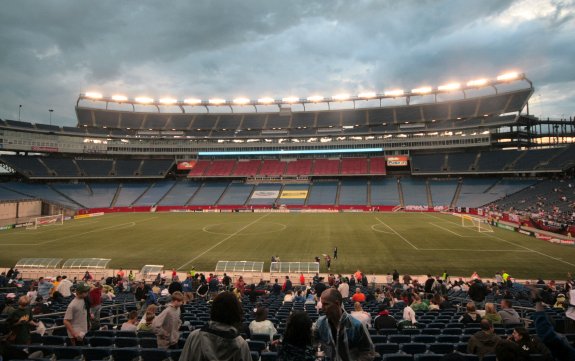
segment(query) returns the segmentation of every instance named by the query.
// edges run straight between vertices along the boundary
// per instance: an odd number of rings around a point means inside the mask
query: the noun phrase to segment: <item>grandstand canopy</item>
[[[270,273],[315,273],[319,272],[319,263],[315,262],[272,262],[270,268]]]
[[[65,261],[61,268],[66,269],[103,269],[107,268],[107,266],[111,259],[93,258],[73,258]]]
[[[216,267],[215,272],[263,272],[264,262],[242,261],[218,261]]]
[[[164,266],[162,265],[144,265],[140,271],[140,274],[146,277],[149,275],[154,275],[162,272],[164,268]]]
[[[63,258],[22,258],[16,263],[15,268],[19,269],[34,268],[43,268],[47,269],[58,268]]]

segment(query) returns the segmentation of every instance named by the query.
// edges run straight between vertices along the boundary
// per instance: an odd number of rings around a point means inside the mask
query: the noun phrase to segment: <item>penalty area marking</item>
[[[395,234],[389,231],[386,231],[378,229],[379,228],[377,227],[382,225],[378,223],[379,224],[374,224],[370,227],[373,231],[386,234]]]
[[[395,234],[411,246],[416,250],[420,250],[417,247],[404,237],[380,219],[376,217],[375,218],[375,219],[385,226]]]
[[[565,261],[563,259],[551,256],[547,254],[529,248],[509,241],[497,236],[489,234],[486,234],[487,237],[493,238],[514,246],[518,247],[531,252],[536,253],[540,255],[557,261],[575,267],[575,264]],[[459,224],[459,223],[448,220],[443,219],[429,214],[427,214],[428,216],[455,224]]]
[[[468,236],[462,235],[458,233],[441,226],[438,225],[432,222],[427,222],[430,224],[436,227],[440,228],[457,236],[461,238],[474,238],[481,237],[485,238],[485,236],[477,235],[470,235]]]
[[[29,243],[25,244],[19,243],[14,243],[0,244],[0,246],[34,246],[47,244],[66,239],[73,238],[84,235],[103,231],[113,229],[117,229],[130,228],[135,226],[139,222],[132,221],[134,222],[130,222],[114,225],[107,227],[75,234],[70,235],[61,237],[54,239],[36,243]],[[151,217],[138,221],[141,222],[146,221],[158,218],[157,216],[155,217]]]
[[[265,215],[259,218],[248,224],[232,234],[229,235],[225,238],[219,242],[215,244],[206,250],[184,264],[177,269],[180,270],[186,266],[199,258],[210,251],[231,238],[237,235],[242,231],[252,225],[265,218],[271,214],[272,213],[266,213]]]
[[[208,233],[212,234],[229,236],[230,235],[234,233],[227,233],[211,231],[209,229],[213,227],[217,227],[222,225],[237,224],[246,224],[243,222],[231,222],[227,223],[220,223],[208,225],[202,228],[202,231]],[[258,235],[271,233],[280,232],[286,229],[287,225],[281,223],[273,222],[264,222],[259,224],[270,224],[277,225],[281,228],[278,229],[266,231],[262,231],[251,233],[247,233],[244,235]]]

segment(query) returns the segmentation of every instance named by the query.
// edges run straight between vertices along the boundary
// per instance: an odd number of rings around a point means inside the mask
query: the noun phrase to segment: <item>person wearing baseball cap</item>
[[[64,324],[67,330],[71,345],[82,345],[84,342],[84,337],[87,332],[89,327],[88,320],[89,315],[85,299],[91,288],[86,282],[79,282],[76,286],[75,293],[75,297],[68,306],[64,316]]]

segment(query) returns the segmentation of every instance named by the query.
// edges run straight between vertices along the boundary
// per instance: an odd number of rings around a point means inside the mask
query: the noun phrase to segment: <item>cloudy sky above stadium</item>
[[[463,82],[479,77],[492,77],[509,70],[523,71],[534,83],[536,91],[530,103],[531,114],[556,118],[575,115],[575,0],[381,1],[358,0],[354,1],[268,1],[106,1],[20,0],[3,3],[0,18],[0,118],[17,119],[22,104],[22,120],[47,124],[50,109],[54,110],[53,123],[64,125],[76,125],[74,106],[79,93],[93,90],[112,95],[188,98],[249,98],[321,95],[330,96],[340,93],[357,94],[365,90],[410,89],[422,85],[439,85],[453,80]]]

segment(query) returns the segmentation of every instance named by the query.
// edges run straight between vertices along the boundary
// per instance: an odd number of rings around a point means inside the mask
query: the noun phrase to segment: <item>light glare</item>
[[[209,103],[212,104],[216,105],[223,104],[226,102],[225,99],[217,98],[212,98],[214,99],[209,99]]]
[[[487,84],[487,79],[478,79],[476,80],[468,81],[467,86],[472,87],[478,87],[483,86]]]
[[[112,100],[120,102],[125,101],[129,100],[128,99],[127,96],[121,95],[114,95],[110,98],[112,98]]]
[[[438,87],[438,90],[441,91],[447,91],[456,90],[460,88],[460,84],[458,83],[451,83],[443,85],[442,85]]]
[[[324,97],[319,95],[315,95],[308,97],[307,100],[313,102],[318,102],[324,100]]]
[[[102,99],[102,94],[97,92],[86,92],[85,95],[86,98],[97,99]]]
[[[294,103],[299,101],[300,99],[297,97],[285,97],[287,98],[283,98],[282,101],[288,103]]]
[[[173,104],[177,103],[177,100],[173,98],[163,98],[159,100],[161,102],[159,103],[166,104]]]
[[[386,96],[391,96],[393,97],[400,96],[404,95],[404,90],[398,89],[393,90],[387,91],[383,94]]]
[[[332,97],[333,100],[342,101],[347,100],[351,97],[350,96],[349,94],[337,94]]]
[[[431,87],[420,87],[418,88],[412,89],[411,92],[417,94],[424,94],[429,93],[433,90],[432,89]]]
[[[376,97],[376,93],[374,92],[363,92],[357,95],[359,96],[357,97],[362,98],[372,98]]]
[[[251,101],[249,100],[251,99],[245,98],[239,97],[241,98],[235,98],[233,101],[233,103],[238,104],[247,104]]]
[[[136,97],[135,100],[136,102],[141,103],[147,104],[148,103],[152,103],[153,101],[153,99],[148,97]]]
[[[498,76],[497,79],[499,81],[505,81],[517,79],[519,76],[520,75],[516,72],[509,72],[511,73],[506,73]]]
[[[189,98],[184,100],[184,103],[193,105],[198,104],[199,104],[203,101],[201,99],[193,98]]]
[[[275,102],[275,100],[273,98],[269,97],[258,98],[258,103],[266,104],[270,104]]]

